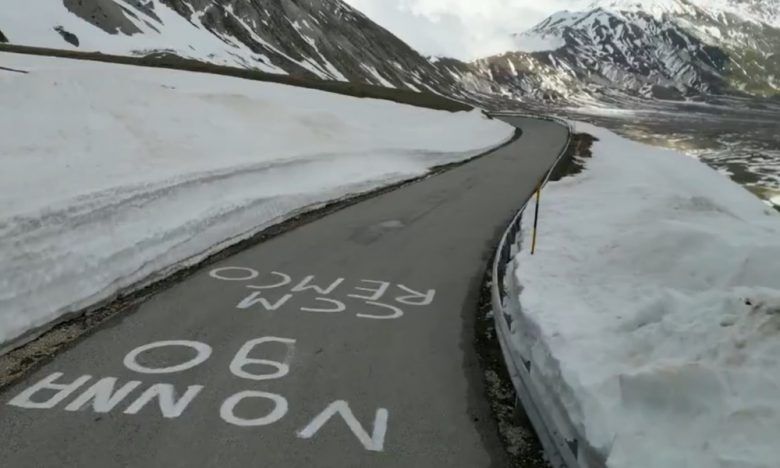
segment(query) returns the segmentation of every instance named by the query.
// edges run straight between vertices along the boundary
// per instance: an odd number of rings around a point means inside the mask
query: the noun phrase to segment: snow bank
[[[0,265],[0,344],[63,315],[111,296],[118,290],[164,273],[175,265],[191,264],[214,250],[244,238],[307,207],[424,174],[431,166],[466,159],[509,139],[515,130],[502,122],[486,120],[479,112],[453,114],[376,100],[353,98],[324,92],[218,76],[0,53],[0,66],[30,71],[24,74],[0,70]]]
[[[508,275],[508,290],[517,292],[508,302],[513,317],[512,342],[517,351],[531,358],[544,383],[547,405],[561,405],[585,440],[607,458],[609,467],[656,468],[775,467],[780,459],[780,311],[780,216],[744,189],[691,157],[625,140],[608,131],[581,123],[578,129],[599,137],[584,173],[549,185],[542,196],[540,237],[537,254],[531,257],[526,247],[513,260],[514,275]],[[522,246],[528,246],[532,216],[524,216]]]

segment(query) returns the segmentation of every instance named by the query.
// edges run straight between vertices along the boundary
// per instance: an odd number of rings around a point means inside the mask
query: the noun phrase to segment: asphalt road
[[[206,268],[143,304],[136,312],[119,317],[0,394],[0,467],[233,467],[470,467],[503,466],[507,463],[483,390],[473,339],[473,325],[483,272],[503,229],[556,158],[566,140],[566,129],[552,122],[515,118],[510,121],[525,132],[519,140],[482,158],[426,180],[368,200],[298,228]]]

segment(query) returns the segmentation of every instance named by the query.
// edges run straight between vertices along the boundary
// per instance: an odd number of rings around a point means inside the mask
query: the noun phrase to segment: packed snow
[[[501,122],[484,118],[479,111],[452,113],[430,110],[378,100],[354,98],[317,91],[219,76],[0,53],[0,240],[0,344],[106,298],[120,290],[152,280],[305,210],[343,197],[425,174],[432,166],[464,160],[510,139],[515,129]],[[5,70],[1,67],[30,72],[25,74]]]
[[[776,467],[780,452],[777,436],[780,432],[780,215],[738,185],[693,158],[626,140],[604,129],[580,123],[576,131],[591,133],[599,139],[583,173],[549,184],[542,195],[539,241],[536,256],[529,255],[532,215],[524,216],[521,247],[507,275],[508,308],[514,317],[511,340],[516,352],[529,357],[539,375],[544,408],[563,408],[580,436],[605,457],[610,468],[652,468]]]

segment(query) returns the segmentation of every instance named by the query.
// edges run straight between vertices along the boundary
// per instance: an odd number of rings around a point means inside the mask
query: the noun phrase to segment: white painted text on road
[[[378,320],[394,320],[404,316],[404,307],[426,307],[434,301],[436,293],[434,289],[416,290],[406,285],[368,279],[349,281],[342,277],[325,279],[318,279],[314,274],[297,279],[285,273],[274,271],[264,274],[252,268],[231,266],[212,269],[209,274],[212,278],[222,281],[245,283],[245,287],[248,291],[243,297],[237,298],[236,308],[240,310],[259,309],[267,311],[278,311],[288,306],[302,312],[315,313],[336,314],[346,312],[350,309],[357,309],[353,316],[363,319]]]

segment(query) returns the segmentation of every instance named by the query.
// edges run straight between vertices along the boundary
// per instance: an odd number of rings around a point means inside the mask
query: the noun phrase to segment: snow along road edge
[[[355,174],[354,184],[351,184],[351,187],[343,184],[343,181],[328,182],[327,186],[338,187],[333,193],[322,193],[322,196],[317,194],[321,190],[307,189],[299,199],[290,202],[285,201],[289,208],[280,212],[278,204],[273,200],[267,203],[270,207],[266,211],[274,217],[263,216],[263,225],[257,219],[252,220],[249,216],[244,216],[242,224],[225,232],[225,229],[220,228],[221,233],[214,229],[209,236],[201,236],[199,239],[204,238],[207,242],[202,241],[192,242],[179,234],[183,231],[181,228],[178,232],[180,238],[156,236],[170,244],[178,241],[177,247],[182,245],[175,255],[166,255],[167,257],[179,257],[170,262],[166,259],[151,261],[160,254],[152,252],[146,258],[138,258],[136,260],[128,261],[126,271],[131,271],[134,274],[125,281],[124,278],[121,285],[113,281],[108,284],[111,279],[109,275],[104,275],[102,271],[103,268],[94,258],[106,257],[106,255],[92,255],[93,252],[102,252],[105,249],[108,253],[119,252],[125,256],[121,260],[133,260],[132,250],[127,248],[121,249],[127,242],[120,244],[112,236],[105,237],[105,242],[102,240],[104,236],[94,237],[94,232],[91,235],[89,230],[83,227],[86,225],[82,224],[79,236],[88,241],[90,238],[99,242],[90,241],[93,244],[102,242],[109,245],[91,245],[88,249],[83,247],[85,243],[75,243],[76,246],[82,245],[75,250],[81,250],[79,253],[68,247],[67,243],[58,240],[48,231],[44,233],[54,240],[49,241],[51,246],[55,246],[61,252],[60,259],[68,260],[71,265],[84,265],[98,272],[84,276],[83,279],[68,280],[71,285],[75,283],[78,288],[84,286],[84,294],[78,293],[85,298],[83,301],[62,300],[54,296],[57,294],[75,296],[76,287],[68,286],[68,282],[59,283],[67,287],[60,287],[57,291],[50,288],[39,288],[25,277],[34,277],[36,272],[44,268],[32,268],[34,264],[25,256],[29,254],[33,259],[38,260],[36,266],[47,261],[47,250],[39,248],[30,243],[23,242],[26,226],[36,227],[37,225],[32,222],[28,222],[30,217],[14,218],[15,224],[2,223],[3,237],[6,237],[6,232],[14,236],[12,240],[18,244],[22,249],[15,249],[7,255],[0,255],[9,258],[9,272],[13,272],[14,269],[10,266],[15,265],[15,268],[20,274],[7,274],[6,278],[8,281],[0,281],[5,286],[0,302],[5,302],[9,306],[2,308],[4,312],[0,314],[0,322],[5,322],[0,326],[0,349],[4,344],[13,343],[15,344],[19,343],[15,340],[32,329],[45,328],[60,317],[53,317],[47,313],[48,308],[45,303],[43,307],[40,304],[47,299],[41,297],[47,294],[57,300],[50,301],[51,304],[70,304],[69,306],[61,308],[63,312],[79,312],[112,296],[116,297],[116,290],[123,291],[143,281],[145,278],[151,278],[151,272],[164,272],[160,276],[167,276],[169,266],[185,259],[191,263],[194,262],[190,257],[207,255],[216,244],[222,244],[225,239],[238,237],[235,235],[243,233],[247,236],[279,221],[282,221],[289,216],[293,216],[311,208],[316,208],[319,202],[328,203],[332,201],[338,201],[341,198],[368,191],[372,189],[421,176],[429,173],[430,167],[479,154],[498,146],[512,138],[515,129],[498,122],[490,123],[482,119],[477,122],[472,120],[480,116],[478,111],[473,111],[474,114],[468,118],[462,115],[460,117],[443,112],[438,113],[385,101],[373,100],[373,99],[359,99],[354,97],[344,97],[331,93],[323,93],[319,91],[281,86],[273,83],[255,84],[244,80],[238,80],[228,77],[213,77],[195,73],[180,73],[175,71],[159,70],[154,72],[152,69],[133,71],[130,68],[123,65],[112,65],[108,66],[98,63],[72,61],[72,60],[49,59],[49,58],[39,58],[0,53],[3,56],[3,61],[9,60],[11,64],[20,61],[37,71],[40,64],[40,75],[37,82],[33,78],[19,78],[17,81],[17,74],[6,74],[1,77],[3,80],[8,79],[11,83],[26,83],[28,80],[34,80],[26,86],[28,94],[34,97],[38,93],[35,92],[39,80],[49,78],[48,81],[56,86],[63,73],[59,70],[67,68],[68,71],[73,68],[74,74],[85,69],[113,69],[117,75],[122,75],[123,79],[129,70],[131,75],[142,77],[133,81],[133,84],[137,84],[140,88],[148,88],[166,98],[176,99],[179,104],[180,98],[187,98],[183,104],[205,106],[207,110],[212,110],[211,107],[216,107],[216,110],[240,118],[242,122],[247,116],[241,113],[242,107],[235,105],[235,99],[233,96],[237,92],[236,87],[240,87],[241,95],[248,94],[244,97],[245,100],[256,101],[259,99],[264,102],[272,98],[271,108],[280,107],[272,104],[281,100],[281,107],[287,109],[292,106],[292,102],[277,97],[282,89],[295,94],[291,97],[295,97],[301,93],[306,95],[292,100],[299,104],[293,109],[296,115],[302,114],[301,117],[306,117],[308,120],[303,119],[284,119],[300,127],[310,127],[315,125],[309,123],[311,120],[309,117],[316,118],[321,115],[310,116],[317,109],[321,109],[320,114],[329,114],[335,109],[358,108],[349,113],[354,115],[347,120],[357,122],[354,125],[347,125],[347,130],[350,130],[349,136],[355,135],[355,138],[341,138],[341,139],[331,137],[329,141],[327,138],[329,134],[325,132],[325,137],[320,137],[319,140],[325,140],[333,144],[319,147],[309,141],[306,150],[327,150],[332,154],[337,156],[341,154],[352,155],[354,153],[353,160],[357,160],[357,156],[368,149],[373,151],[373,149],[384,150],[387,147],[388,151],[383,152],[377,151],[377,154],[390,162],[384,166],[380,166],[382,169],[372,170],[372,171],[351,171]],[[33,170],[33,173],[37,172],[33,164],[37,164],[36,160],[31,158],[22,158],[28,151],[28,142],[25,141],[27,130],[30,126],[25,126],[24,121],[35,122],[37,118],[34,112],[31,114],[28,112],[27,119],[20,119],[20,115],[10,116],[12,119],[7,123],[11,135],[21,135],[18,139],[9,140],[11,150],[3,153],[7,155],[10,163],[12,164],[17,160],[27,159],[26,166]],[[391,135],[382,139],[382,143],[376,143],[377,137],[358,137],[381,128],[388,115],[411,113],[413,117],[419,112],[419,123],[425,124],[424,128],[431,122],[432,126],[442,131],[431,132],[423,130],[421,133],[419,125],[414,126],[409,139],[406,132],[382,131],[386,135]],[[283,156],[287,159],[298,156],[296,152],[299,146],[296,139],[289,140],[291,143],[280,142],[270,139],[266,144],[257,145],[256,152],[265,160]],[[72,121],[69,117],[57,118],[56,121],[48,122],[49,134],[60,135],[62,132],[56,132],[58,125],[70,130],[69,135],[74,134],[79,137],[82,134],[86,133],[88,137],[102,134],[105,135],[105,128],[98,126],[98,132],[90,122],[83,122],[85,119],[79,119],[81,123],[77,126],[69,125]],[[124,127],[137,130],[137,124],[146,120],[141,112],[149,101],[142,102],[140,106],[120,106],[119,109],[131,109],[129,123],[123,120],[110,127],[120,127],[124,125],[121,129],[124,130]],[[27,197],[24,190],[12,190],[7,197],[3,197],[3,213],[9,212],[16,217],[15,213],[23,211],[19,206],[21,203],[15,203],[16,200],[32,199],[37,200],[35,197]],[[228,212],[227,209],[232,209],[234,206],[244,209],[247,206],[245,199],[251,200],[258,198],[255,192],[248,193],[256,198],[250,198],[239,193],[231,200],[217,207],[219,210],[211,210],[206,214],[214,218],[215,213],[218,215]],[[125,151],[123,156],[150,153],[153,156],[157,155],[156,151],[145,151],[145,149],[156,150],[160,147],[156,144],[153,145],[135,144],[136,140],[140,141],[144,139],[139,137],[137,132],[124,132],[133,145],[119,145],[126,148],[133,148],[133,146],[140,146],[140,150]],[[67,157],[68,151],[62,151],[58,143],[58,138],[39,140],[43,142],[49,141],[45,145],[33,145],[33,151],[37,151],[42,160],[48,150],[58,155],[63,152]],[[82,142],[86,141],[87,149],[78,148],[78,151],[73,151],[71,154],[94,156],[97,155],[99,160],[103,161],[102,155],[98,154],[101,145],[95,145],[91,138],[72,138],[69,139]],[[411,155],[419,154],[421,163],[399,167],[394,161],[400,159],[402,164],[407,158],[396,158],[396,148],[410,148],[408,152]],[[478,134],[483,122],[489,127],[497,125],[506,130],[501,132],[501,135],[496,135],[495,138],[479,139]],[[178,141],[185,140],[178,146],[179,148],[174,156],[181,157],[183,154],[189,158],[191,155],[186,150],[188,147],[187,132],[192,132],[188,125],[186,131],[176,131]],[[49,164],[48,171],[43,177],[38,177],[41,180],[47,179],[59,181],[59,177],[51,177],[59,175],[55,171],[60,171],[61,166],[67,167],[72,175],[81,172],[69,169],[68,161],[65,161],[57,166],[52,167]],[[71,102],[77,104],[85,100],[81,99],[84,96],[79,94],[78,89],[82,89],[83,79],[77,79],[77,77],[69,81],[74,85],[70,87],[75,90],[68,95]],[[39,284],[52,284],[61,278],[67,278],[69,275],[61,274],[67,267],[62,265],[65,263],[61,261],[58,262],[57,269],[51,269],[56,272],[56,277],[50,277],[42,274],[38,276],[46,280]],[[63,193],[81,194],[87,191],[92,192],[94,188],[90,183],[87,188],[73,183],[65,184]],[[251,159],[247,155],[250,154],[241,146],[230,148],[232,151],[232,158],[243,164],[246,160]],[[108,114],[105,120],[110,123],[117,121],[110,106],[98,106],[99,115]],[[368,132],[360,130],[368,125],[365,123],[372,120],[355,118],[355,115],[359,115],[358,111],[369,113],[368,116],[374,115],[374,121],[378,124],[369,126]],[[28,172],[17,170],[21,178],[12,178],[13,172],[9,172],[11,186],[19,185],[19,188],[23,188],[24,184],[19,184],[19,180],[26,180]],[[215,91],[212,88],[218,88],[219,95],[230,98],[225,102],[219,101],[215,103],[208,99],[204,101],[201,97],[210,98]],[[456,122],[460,122],[460,133],[447,132],[447,122],[453,120]],[[198,153],[199,160],[210,161],[211,159],[207,153],[214,144],[204,145],[202,147],[207,149]],[[163,112],[161,119],[174,125],[181,116],[173,115]],[[179,169],[174,167],[162,167],[168,171],[155,177],[160,180],[164,174],[166,177],[172,174],[176,177]],[[13,314],[17,310],[25,312],[22,306],[27,304],[26,310],[34,313],[29,314],[30,317],[38,317],[34,324],[24,314]],[[83,177],[84,179],[100,180],[103,179],[103,182],[96,184],[98,189],[103,189],[107,184],[111,189],[111,183],[106,183],[103,177]],[[54,196],[54,201],[60,202],[61,195],[58,195],[56,191],[52,196],[50,183],[39,184],[39,187],[47,185],[49,194],[49,200]],[[93,165],[83,164],[85,162],[88,162],[88,158],[80,158],[81,165],[91,169],[86,172],[88,175],[93,167],[108,167],[108,165],[93,164]],[[205,169],[213,169],[213,166],[224,167],[227,164],[229,167],[236,164],[230,164],[230,160],[227,163],[212,164],[210,163],[201,164]],[[192,213],[185,216],[192,220],[205,219],[201,213],[197,213],[195,209],[189,211]],[[456,153],[437,151],[437,150],[467,148],[470,151],[462,152],[455,159]],[[36,202],[39,204],[32,203],[30,205],[37,209],[42,207],[48,210],[51,203],[45,203],[45,197],[38,197],[44,199],[44,203]],[[17,102],[22,110],[29,107],[29,102],[15,100],[13,97],[9,102]],[[313,108],[307,97],[312,95],[320,96],[315,102],[320,103]],[[134,172],[134,167],[126,163],[119,168],[126,172]],[[26,304],[15,299],[22,294],[31,299]],[[276,154],[276,147],[279,143],[285,148],[284,154]],[[183,86],[163,86],[169,84],[168,80],[174,79]],[[162,232],[164,234],[168,233],[161,228],[150,234],[147,233],[147,237],[151,238],[155,234]],[[51,66],[57,68],[57,73],[49,73],[49,63],[56,64]],[[287,193],[286,187],[272,193],[275,197],[277,193],[281,194]],[[155,142],[159,140],[167,141],[169,138],[163,135],[152,140]],[[68,213],[58,205],[59,212],[57,214],[63,213],[67,220]],[[459,146],[453,145],[450,139],[466,143]],[[148,157],[146,159],[154,163],[163,158]],[[100,88],[111,95],[116,94],[110,88]],[[103,170],[114,175],[122,172],[118,170]],[[113,267],[117,262],[105,263],[103,264],[104,267]],[[90,298],[86,293],[99,291],[101,297],[92,294]],[[160,135],[156,127],[152,127],[152,135]],[[92,285],[93,279],[99,279],[101,282],[97,285]],[[192,173],[201,166],[191,167],[189,169]],[[97,143],[103,143],[106,139],[96,138]],[[113,291],[109,295],[101,292],[110,289]],[[381,172],[376,178],[371,175],[375,172]],[[137,225],[140,224],[140,217],[135,217]],[[126,179],[118,178],[123,185]],[[222,151],[224,148],[216,147],[216,151]],[[48,254],[48,258],[55,258],[55,255]],[[313,142],[317,139],[317,134],[312,137]],[[97,152],[89,148],[97,146]],[[9,231],[8,226],[12,226],[15,230]],[[425,151],[428,146],[434,151]],[[179,201],[184,200],[184,196],[178,197]],[[5,317],[12,317],[8,321],[3,320]],[[113,67],[124,67],[123,71]],[[479,140],[480,144],[469,144]],[[153,75],[155,80],[146,79]],[[45,100],[41,103],[49,107]],[[71,177],[71,182],[79,177]],[[34,195],[36,189],[29,190]],[[315,200],[306,200],[305,198],[316,198]],[[161,84],[161,87],[158,89],[155,84]],[[19,165],[19,168],[24,169],[25,165]],[[164,197],[157,197],[159,200],[165,200]],[[140,177],[142,183],[147,179]],[[368,185],[361,184],[364,179]],[[13,93],[11,96],[25,93]],[[262,196],[265,192],[258,190]],[[254,112],[262,116],[262,112]],[[206,141],[205,143],[214,143],[213,141]],[[25,85],[20,87],[25,91]],[[57,92],[56,95],[60,95],[64,93]],[[327,161],[323,161],[321,164],[327,164]],[[124,203],[133,208],[130,203]],[[54,229],[51,230],[54,234],[57,234]],[[19,132],[14,133],[15,127]],[[357,163],[350,165],[357,167]],[[166,207],[172,205],[170,201]],[[235,209],[230,213],[239,211]],[[389,169],[384,169],[389,164]],[[329,180],[334,180],[332,175]],[[45,241],[44,236],[39,236]],[[177,182],[173,176],[173,182]],[[23,208],[29,204],[23,204]],[[209,207],[216,204],[208,204]],[[57,310],[57,314],[63,313]],[[443,119],[444,123],[438,121]],[[89,75],[81,72],[82,75]],[[282,131],[282,138],[285,138]],[[45,146],[39,149],[38,146]],[[60,232],[67,232],[60,229]],[[113,248],[113,251],[106,247]],[[69,108],[69,106],[59,108]],[[88,209],[89,206],[82,207]],[[53,215],[51,219],[56,219]],[[32,221],[37,221],[37,219],[32,219]],[[235,239],[231,239],[231,244]],[[16,304],[21,304],[18,308]],[[261,90],[266,89],[265,93]],[[26,68],[26,67],[17,67],[17,68]],[[165,158],[168,158],[168,155],[165,155]],[[102,100],[98,100],[99,104]],[[407,121],[414,119],[406,119]],[[171,166],[170,162],[167,166]],[[192,183],[188,187],[192,187]],[[132,236],[124,236],[124,238]],[[9,252],[8,248],[5,252]],[[109,197],[102,197],[102,198],[109,198]],[[168,224],[175,224],[175,223],[168,223]],[[18,152],[15,151],[18,148]]]
[[[85,308],[65,314],[46,324],[5,343],[0,342],[0,389],[37,366],[40,362],[85,334],[98,327],[104,322],[114,316],[134,308],[156,293],[182,280],[207,265],[284,233],[297,227],[358,203],[427,179],[485,156],[511,144],[521,137],[523,131],[518,128],[509,139],[472,157],[463,160],[430,167],[425,174],[391,183],[365,192],[355,192],[342,197],[312,204],[291,212],[256,231],[238,234],[194,256],[118,291],[111,296]],[[74,330],[63,330],[60,334],[55,333],[59,327],[72,328],[68,325],[76,325]],[[47,341],[39,346],[32,346],[38,340]],[[53,335],[50,340],[45,340],[49,334]]]
[[[510,336],[510,324],[502,302],[505,296],[504,283],[507,264],[512,252],[513,242],[519,232],[523,213],[530,202],[530,198],[518,211],[501,237],[492,265],[492,274],[491,295],[496,331],[507,369],[512,380],[519,401],[525,410],[538,436],[551,465],[555,468],[567,468],[600,466],[604,462],[596,461],[587,462],[580,449],[581,445],[572,426],[564,412],[554,408],[544,408],[532,382],[530,361],[521,357],[522,363],[517,362],[509,344]],[[573,128],[569,122],[555,117],[510,113],[496,113],[495,116],[521,116],[553,121],[567,129],[567,141],[551,168],[540,182],[539,187],[546,185],[552,174],[565,158],[572,139]]]

